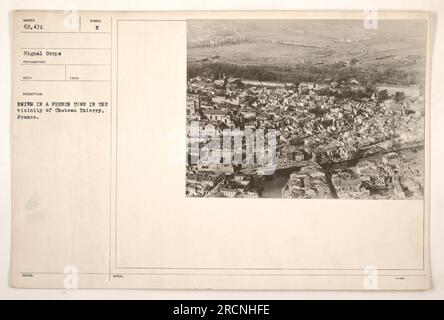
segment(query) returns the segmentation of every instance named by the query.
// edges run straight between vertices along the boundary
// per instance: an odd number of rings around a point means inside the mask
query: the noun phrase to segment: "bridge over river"
[[[262,167],[248,168],[237,171],[238,173],[267,175],[272,174],[277,171],[284,170],[293,169],[298,169],[305,166],[310,165],[319,166],[318,164],[312,161],[299,161],[297,162],[293,162],[289,164],[283,165],[264,166]]]

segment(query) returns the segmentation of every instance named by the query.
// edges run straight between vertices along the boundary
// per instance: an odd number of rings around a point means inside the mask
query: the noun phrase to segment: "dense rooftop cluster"
[[[188,140],[187,195],[204,196],[208,193],[229,196],[252,196],[261,192],[260,183],[248,188],[239,188],[237,173],[259,167],[261,164],[246,161],[245,142],[241,147],[242,161],[238,163],[228,162],[213,163],[210,172],[206,171],[202,182],[195,178],[200,169],[200,164],[190,162],[191,156],[201,156],[199,161],[203,161],[202,154],[190,147],[190,138],[196,138],[199,142],[199,148],[208,142],[211,138],[199,136],[195,129],[203,130],[211,127],[221,136],[224,129],[243,134],[256,130],[274,130],[276,134],[277,169],[291,167],[295,169],[282,193],[283,197],[310,198],[344,197],[349,198],[402,198],[421,197],[423,171],[415,158],[422,158],[422,153],[408,159],[402,156],[402,150],[410,148],[422,148],[424,140],[424,101],[416,88],[410,87],[379,85],[375,88],[362,85],[353,78],[340,82],[329,80],[318,83],[302,82],[298,84],[250,81],[224,76],[201,75],[189,80],[187,86],[187,136]],[[388,164],[380,160],[364,160],[368,157],[398,151],[396,164]],[[338,171],[330,168],[333,164],[344,164],[347,170]],[[210,184],[207,177],[214,178],[214,183]],[[258,173],[248,171],[253,176]],[[220,145],[221,154],[225,151]]]

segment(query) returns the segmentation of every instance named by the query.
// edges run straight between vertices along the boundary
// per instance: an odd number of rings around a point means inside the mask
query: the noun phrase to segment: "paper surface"
[[[13,14],[13,88],[12,121],[13,238],[11,279],[13,287],[38,288],[127,288],[397,290],[428,289],[430,280],[429,261],[429,105],[430,27],[429,14],[418,12],[378,12],[377,18],[360,12],[69,12],[18,11]],[[276,162],[271,165],[253,163],[205,163],[202,153],[198,163],[192,163],[190,144],[193,121],[220,129],[276,129],[278,136]],[[365,96],[367,87],[373,87],[374,95]],[[346,167],[328,167],[348,161]],[[219,172],[229,167],[233,172]]]

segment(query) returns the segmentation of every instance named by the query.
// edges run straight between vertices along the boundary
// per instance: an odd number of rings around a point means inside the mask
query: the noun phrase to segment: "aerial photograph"
[[[427,48],[427,25],[425,20],[379,20],[376,28],[368,28],[362,20],[312,20],[308,19],[250,20],[188,20],[187,25],[187,96],[186,107],[187,157],[185,182],[187,197],[316,199],[349,199],[422,200],[424,194],[425,84]]]

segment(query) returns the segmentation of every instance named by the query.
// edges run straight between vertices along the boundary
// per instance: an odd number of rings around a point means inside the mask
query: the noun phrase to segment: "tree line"
[[[409,86],[410,85],[418,85],[423,86],[424,75],[417,71],[410,71],[389,67],[382,69],[370,68],[365,68],[354,65],[344,65],[344,63],[335,63],[323,65],[316,65],[312,63],[297,65],[286,65],[280,66],[268,65],[245,65],[232,63],[216,62],[192,62],[188,63],[187,74],[188,79],[192,78],[198,75],[209,74],[217,78],[224,74],[231,77],[238,77],[244,79],[260,81],[283,82],[289,82],[297,84],[301,82],[323,82],[327,80],[339,82],[354,78],[364,85],[373,85],[376,83],[383,83]]]

